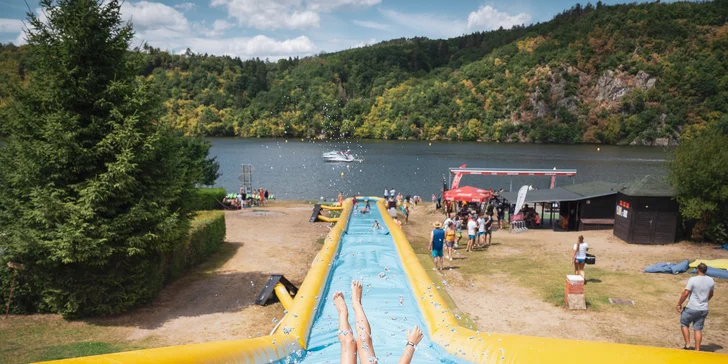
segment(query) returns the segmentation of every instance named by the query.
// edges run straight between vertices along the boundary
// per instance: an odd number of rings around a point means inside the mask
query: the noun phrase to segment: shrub
[[[193,211],[214,210],[218,210],[222,209],[221,202],[226,195],[224,188],[197,188],[187,203],[187,208]]]

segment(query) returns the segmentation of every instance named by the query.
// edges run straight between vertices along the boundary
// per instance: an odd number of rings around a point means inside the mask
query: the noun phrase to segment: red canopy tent
[[[450,201],[482,202],[487,202],[492,196],[491,192],[487,190],[468,186],[463,187],[451,190],[445,192],[444,195],[445,200]]]

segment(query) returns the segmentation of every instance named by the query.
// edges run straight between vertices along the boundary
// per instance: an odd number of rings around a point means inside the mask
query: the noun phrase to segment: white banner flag
[[[525,201],[526,195],[529,189],[529,185],[523,185],[519,190],[514,214],[518,214],[523,206]]]

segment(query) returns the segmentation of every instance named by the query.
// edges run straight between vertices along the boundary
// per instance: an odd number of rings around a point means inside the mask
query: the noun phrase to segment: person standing
[[[385,186],[384,191],[384,197],[385,201],[388,201],[389,195],[389,191]]]
[[[405,201],[404,204],[405,220],[405,224],[409,223],[408,222],[408,218],[410,213],[410,208],[411,204],[407,201]]]
[[[469,238],[468,243],[466,248],[466,252],[472,252],[473,247],[475,243],[476,236],[477,224],[475,220],[472,216],[470,216],[467,224],[468,236]]]
[[[443,223],[442,226],[446,227],[453,221],[450,213],[447,213],[446,216],[446,218]]]
[[[502,202],[500,203],[498,203],[496,210],[498,219],[499,229],[502,229],[502,222],[504,218],[504,207]]]
[[[478,228],[478,232],[477,239],[478,237],[477,247],[480,248],[484,246],[485,244],[485,219],[482,215],[477,220]]]
[[[434,260],[434,265],[433,270],[442,270],[443,245],[444,243],[445,233],[442,229],[442,224],[439,222],[434,222],[434,229],[431,233],[431,238],[428,246],[428,250],[431,251],[432,256]]]
[[[681,295],[677,307],[677,311],[681,314],[680,319],[681,329],[685,344],[683,349],[688,350],[690,342],[689,326],[692,322],[694,331],[695,343],[695,351],[700,351],[700,347],[702,339],[702,332],[705,320],[708,314],[708,301],[713,298],[715,284],[714,280],[706,275],[707,267],[706,263],[700,263],[697,268],[698,275],[689,279],[684,291]],[[688,303],[683,309],[682,304],[689,297]]]
[[[584,240],[584,236],[579,236],[577,244],[574,245],[574,250],[572,258],[572,263],[573,261],[575,271],[574,275],[579,275],[584,279],[586,284],[584,269],[587,249],[589,249],[588,244]]]
[[[455,226],[457,237],[454,247],[457,248],[459,247],[459,243],[462,238],[462,229],[463,225],[462,218],[457,216],[455,218]]]
[[[340,191],[337,198],[338,204],[338,206],[343,206],[343,192]]]
[[[487,216],[485,219],[485,232],[484,241],[487,240],[487,245],[490,246],[492,242],[492,225],[493,221],[492,214]]]
[[[446,227],[445,234],[445,259],[452,261],[454,252],[455,236],[456,235],[454,227],[454,223],[450,222]]]

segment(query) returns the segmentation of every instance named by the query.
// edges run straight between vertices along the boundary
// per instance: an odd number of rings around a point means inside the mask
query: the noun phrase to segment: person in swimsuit
[[[383,227],[379,224],[377,220],[375,220],[373,224],[372,230],[375,231],[373,230],[383,229]]]
[[[371,210],[369,201],[367,199],[365,207],[360,210],[361,215],[362,214],[369,213],[370,211]]]
[[[572,257],[572,261],[574,265],[575,275],[581,275],[581,277],[585,279],[585,275],[584,270],[585,265],[586,253],[589,248],[587,243],[584,241],[584,236],[579,236],[577,244],[574,245],[574,252]]]
[[[443,245],[444,243],[445,233],[442,229],[442,224],[437,221],[434,225],[435,229],[431,233],[431,238],[429,244],[428,249],[431,253],[434,260],[435,267],[433,267],[433,270],[442,270]]]
[[[452,222],[446,227],[445,236],[445,259],[453,260],[454,248],[456,232]]]
[[[466,252],[471,252],[473,248],[475,243],[476,237],[477,222],[475,220],[474,216],[470,216],[467,224],[468,236],[469,237],[466,249]]]
[[[348,318],[348,309],[342,292],[336,292],[333,297],[334,304],[338,312],[339,316],[338,338],[341,345],[340,363],[351,364],[356,364],[358,358],[361,363],[377,363],[377,360],[372,341],[370,324],[364,311],[362,303],[363,290],[361,282],[357,281],[352,281],[352,307],[354,307],[355,317],[356,336],[349,323]],[[422,340],[423,336],[421,330],[417,325],[408,330],[406,336],[407,342],[399,363],[406,364],[410,364],[414,354],[416,345]]]

